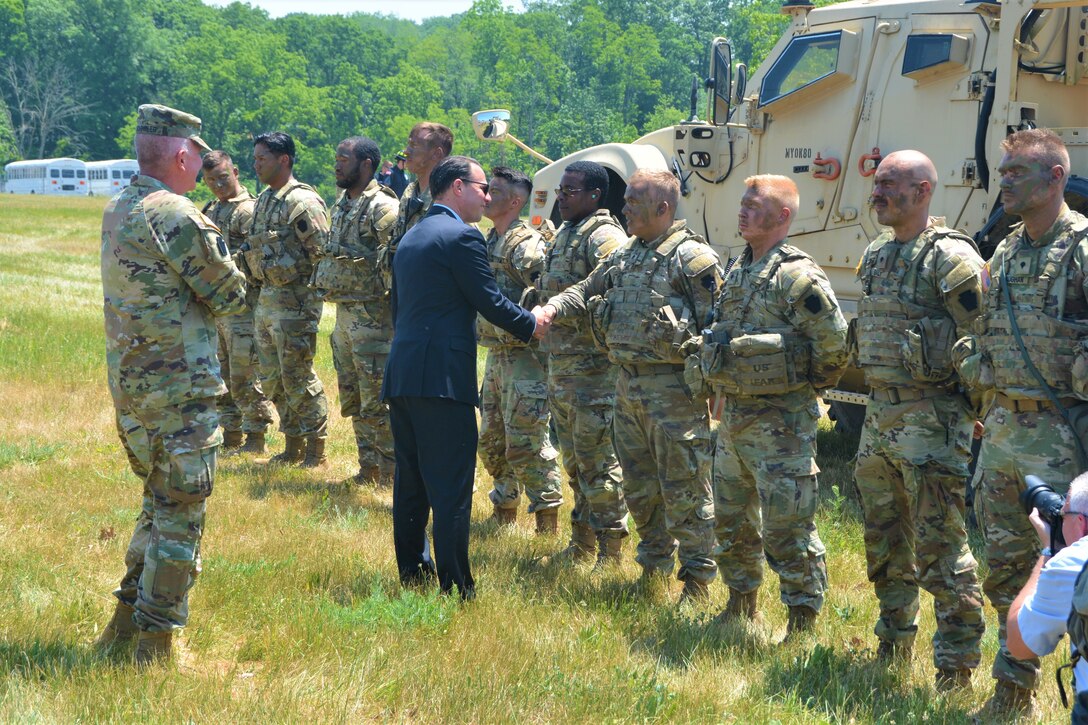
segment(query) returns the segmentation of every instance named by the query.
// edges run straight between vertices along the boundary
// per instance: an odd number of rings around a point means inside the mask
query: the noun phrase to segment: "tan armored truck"
[[[1066,193],[1071,206],[1085,212],[1088,202],[1088,98],[1088,1],[1064,1],[856,0],[818,8],[788,0],[782,11],[791,15],[791,25],[749,80],[743,64],[734,68],[729,41],[715,38],[711,48],[707,122],[696,119],[650,133],[630,144],[604,144],[570,154],[536,173],[529,214],[534,225],[559,221],[554,190],[566,165],[578,159],[594,160],[609,169],[612,183],[607,204],[618,216],[627,179],[636,168],[667,169],[679,176],[683,190],[678,213],[726,258],[737,257],[744,244],[737,231],[737,214],[745,177],[765,173],[790,175],[800,188],[801,209],[792,228],[791,241],[815,256],[826,270],[848,317],[854,313],[859,290],[854,273],[862,251],[881,229],[868,203],[875,168],[884,154],[904,148],[919,149],[935,160],[940,176],[930,213],[974,236],[986,258],[1011,224],[999,204],[997,167],[1002,139],[1017,128],[1050,127],[1069,147],[1074,175]],[[861,377],[856,372],[826,396],[847,428],[858,425],[865,400]],[[478,136],[503,141],[510,115],[505,110],[473,114]]]

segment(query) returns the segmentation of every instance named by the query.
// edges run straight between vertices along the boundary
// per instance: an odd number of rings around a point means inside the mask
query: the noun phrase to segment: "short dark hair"
[[[466,180],[470,177],[473,165],[480,166],[475,159],[465,156],[453,155],[444,158],[435,165],[429,177],[429,189],[433,198],[437,198],[451,187],[453,182],[459,179]]]
[[[377,145],[372,139],[362,136],[355,136],[347,138],[341,144],[348,143],[353,154],[357,160],[362,160],[369,159],[371,162],[371,169],[376,171],[381,165],[381,154]]]
[[[213,150],[208,152],[203,156],[202,163],[202,168],[209,171],[224,162],[233,166],[233,162],[231,156],[224,151],[220,150]]]
[[[423,137],[429,146],[441,148],[444,154],[448,156],[452,150],[454,139],[452,131],[446,126],[442,124],[431,122],[420,122],[415,125],[411,132]]]
[[[254,139],[254,146],[259,144],[264,145],[275,155],[288,155],[290,164],[293,167],[296,157],[296,149],[294,141],[290,135],[284,132],[273,131],[259,134]]]
[[[532,183],[528,175],[518,170],[503,166],[497,166],[492,169],[491,174],[491,178],[499,178],[504,180],[527,200],[530,196],[532,191]]]
[[[582,160],[574,162],[565,167],[564,171],[583,175],[587,189],[600,189],[600,195],[598,199],[598,208],[603,206],[608,193],[609,182],[607,170],[601,165],[595,162]]]

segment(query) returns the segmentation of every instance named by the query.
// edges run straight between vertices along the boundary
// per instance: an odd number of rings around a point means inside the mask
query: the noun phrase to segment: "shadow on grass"
[[[60,640],[49,640],[34,637],[16,641],[0,640],[0,671],[31,679],[41,679],[66,676],[110,665],[123,665],[131,661],[132,647],[114,646],[104,653],[82,644],[74,644]]]
[[[969,723],[969,711],[957,706],[956,698],[937,697],[929,687],[905,686],[907,676],[885,663],[854,652],[842,652],[820,644],[809,649],[799,646],[767,663],[760,694],[768,700],[793,702],[820,717],[839,722],[920,722]]]

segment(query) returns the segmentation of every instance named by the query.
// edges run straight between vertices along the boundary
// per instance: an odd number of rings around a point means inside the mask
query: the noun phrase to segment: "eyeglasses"
[[[583,188],[558,187],[553,190],[557,196],[561,196],[568,197],[586,190]]]
[[[473,184],[479,186],[483,194],[488,194],[490,186],[489,182],[482,182],[466,179],[462,179],[463,183]]]
[[[1084,517],[1088,519],[1088,513],[1070,510],[1071,511],[1066,511],[1062,512],[1061,516],[1071,515],[1075,515]]]

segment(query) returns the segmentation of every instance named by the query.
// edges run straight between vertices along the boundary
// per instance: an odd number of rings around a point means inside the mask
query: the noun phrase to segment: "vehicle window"
[[[830,32],[797,37],[789,45],[783,53],[775,62],[762,83],[759,101],[760,105],[765,105],[832,74],[836,71],[842,31]]]
[[[116,170],[112,170],[112,178],[117,179],[121,179],[122,177],[122,173],[120,170],[114,169]]]
[[[75,178],[75,169],[62,169],[62,178]]]
[[[902,75],[918,79],[941,72],[935,68],[947,63],[967,64],[969,52],[969,37],[965,35],[949,34],[919,34],[908,37],[901,71]]]
[[[51,168],[50,173],[51,178],[60,178],[60,170],[58,169],[52,169]]]
[[[75,175],[79,178],[85,178],[86,176],[86,171],[84,170],[77,170]]]

